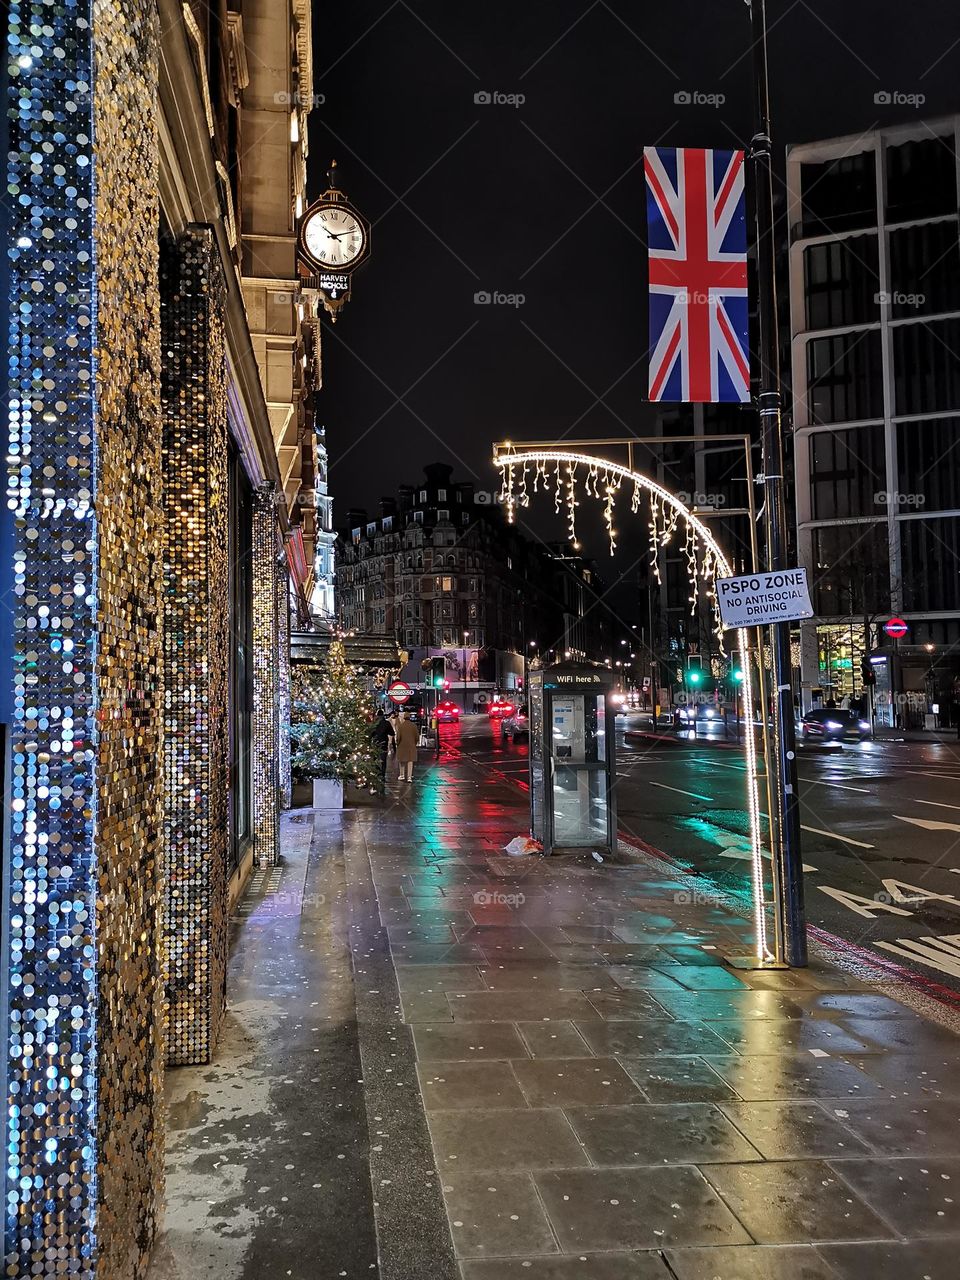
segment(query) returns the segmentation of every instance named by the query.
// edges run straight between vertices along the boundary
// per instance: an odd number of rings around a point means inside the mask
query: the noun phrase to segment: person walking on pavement
[[[386,781],[388,754],[391,742],[395,738],[394,727],[386,716],[382,708],[378,708],[376,718],[371,728],[371,737],[380,752],[380,777],[382,781]]]
[[[401,711],[396,729],[396,752],[399,769],[399,781],[412,782],[414,765],[417,759],[417,750],[419,738],[419,729],[416,722],[407,717],[406,713]]]

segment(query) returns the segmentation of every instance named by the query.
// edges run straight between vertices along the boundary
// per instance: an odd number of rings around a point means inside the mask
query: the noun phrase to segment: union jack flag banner
[[[749,398],[749,359],[744,152],[650,147],[644,150],[647,189],[650,335],[649,392],[650,401],[717,402],[747,402]]]

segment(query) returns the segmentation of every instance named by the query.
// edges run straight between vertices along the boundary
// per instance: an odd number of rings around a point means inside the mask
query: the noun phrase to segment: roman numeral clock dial
[[[351,296],[352,273],[369,255],[370,238],[369,225],[349,202],[337,183],[336,161],[329,171],[330,187],[306,211],[302,218],[299,233],[299,249],[305,288],[315,288],[334,321],[340,309]]]

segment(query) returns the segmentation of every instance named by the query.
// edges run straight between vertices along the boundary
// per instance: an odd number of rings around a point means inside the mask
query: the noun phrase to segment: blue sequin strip
[[[93,839],[96,804],[94,777],[96,632],[94,622],[96,528],[94,498],[93,125],[90,4],[9,1],[7,22],[9,151],[6,194],[13,212],[9,275],[7,501],[15,516],[15,628],[9,943],[8,1116],[5,1275],[88,1275],[93,1264],[96,1197],[96,874]]]

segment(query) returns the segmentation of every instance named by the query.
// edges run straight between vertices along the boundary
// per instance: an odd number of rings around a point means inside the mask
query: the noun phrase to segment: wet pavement
[[[867,743],[835,750],[799,753],[799,790],[808,923],[830,935],[848,960],[860,948],[867,963],[887,965],[892,979],[900,975],[942,996],[947,987],[960,1011],[960,807],[956,801],[960,770],[957,744]],[[622,831],[635,833],[728,892],[750,893],[751,865],[747,818],[744,807],[745,777],[741,753],[702,743],[667,744],[623,742],[618,764],[618,815]]]
[[[214,1065],[172,1072],[167,1227],[150,1280],[387,1277],[391,1280],[911,1280],[956,1280],[960,1251],[960,1038],[871,985],[816,961],[807,972],[736,974],[722,964],[718,951],[747,949],[749,925],[741,913],[661,865],[505,857],[502,846],[527,827],[523,799],[501,774],[457,752],[388,800],[334,816],[304,811],[285,819],[283,871],[256,884],[244,904],[231,964],[229,1022]]]

